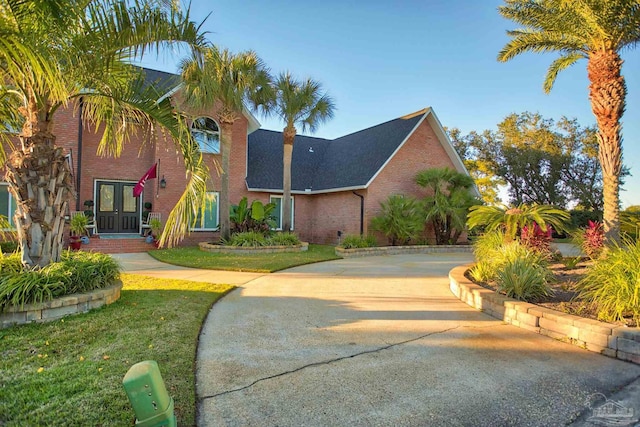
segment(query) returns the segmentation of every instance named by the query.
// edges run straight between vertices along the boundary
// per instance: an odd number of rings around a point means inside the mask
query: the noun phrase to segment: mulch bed
[[[575,287],[581,279],[585,276],[588,269],[594,262],[588,258],[582,258],[578,264],[573,268],[569,269],[562,262],[555,262],[550,264],[550,268],[554,275],[554,280],[549,284],[553,292],[551,296],[538,300],[528,302],[569,314],[597,320],[597,311],[591,306],[578,298],[578,293]],[[497,292],[497,286],[492,282],[478,282],[473,280],[467,272],[465,276],[474,283],[485,288],[493,290]],[[625,318],[624,322],[619,321],[610,323],[624,325],[631,327],[639,326],[630,318]]]

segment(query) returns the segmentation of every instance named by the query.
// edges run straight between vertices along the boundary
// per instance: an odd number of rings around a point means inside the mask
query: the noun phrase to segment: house
[[[294,230],[302,240],[317,243],[336,243],[339,234],[368,234],[370,219],[379,213],[381,203],[394,193],[424,195],[424,191],[414,183],[416,172],[429,168],[447,166],[463,173],[467,172],[432,109],[426,109],[332,140],[300,135],[295,139],[292,163],[292,213]],[[140,234],[144,202],[152,203],[152,209],[166,219],[184,190],[186,182],[185,172],[180,155],[171,141],[161,137],[144,141],[134,134],[119,158],[103,158],[96,154],[101,133],[82,122],[79,104],[56,113],[54,133],[57,137],[57,144],[65,148],[74,171],[78,198],[71,206],[71,210],[83,210],[84,201],[93,200],[98,234]],[[234,126],[234,139],[230,156],[229,186],[231,204],[237,204],[242,197],[277,204],[276,215],[281,222],[283,133],[261,129],[258,120],[246,110]],[[215,172],[215,163],[219,158],[219,130],[216,120],[218,111],[214,108],[209,111],[186,111],[193,117],[192,131],[212,172],[207,208],[183,244],[190,244],[217,239],[218,210],[216,199],[220,181]],[[180,86],[176,75],[153,70],[145,70],[147,81],[155,87],[159,97],[172,97],[179,106]],[[157,164],[157,179],[148,181],[140,198],[133,197],[133,187],[153,164]],[[0,185],[0,213],[12,215],[12,201],[5,185]]]

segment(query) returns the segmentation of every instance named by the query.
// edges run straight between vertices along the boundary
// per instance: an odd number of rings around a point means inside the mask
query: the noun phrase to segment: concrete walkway
[[[599,392],[640,414],[640,366],[602,356],[502,323],[463,304],[449,292],[447,274],[452,267],[472,261],[470,254],[435,254],[431,255],[403,255],[331,261],[253,278],[229,274],[223,282],[218,272],[191,272],[167,266],[167,276],[230,283],[245,283],[214,305],[202,330],[197,358],[198,423],[203,426],[563,426],[581,417],[574,425],[591,425],[586,420],[594,408],[605,402],[593,395]],[[124,264],[128,271],[162,277],[164,268],[130,262]]]

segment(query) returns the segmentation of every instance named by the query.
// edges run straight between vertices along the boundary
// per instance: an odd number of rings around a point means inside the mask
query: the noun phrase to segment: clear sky
[[[596,124],[589,106],[585,59],[560,74],[551,93],[545,96],[542,86],[547,67],[557,56],[553,54],[526,54],[507,63],[497,63],[496,55],[508,40],[505,30],[517,28],[516,24],[501,17],[496,9],[503,2],[496,0],[349,1],[327,0],[322,2],[281,0],[261,1],[233,0],[192,0],[192,17],[198,21],[210,14],[204,25],[211,42],[234,51],[255,50],[275,73],[288,70],[298,78],[310,77],[320,82],[336,102],[337,110],[334,119],[319,128],[314,136],[334,138],[431,106],[444,126],[460,128],[464,133],[493,129],[509,113],[538,112],[546,118],[575,117],[582,126]],[[623,206],[640,205],[640,47],[622,53],[628,93],[626,113],[623,118],[624,160],[633,176],[628,178],[621,199]],[[178,60],[183,52],[176,52],[158,61],[145,60],[144,66],[176,73]],[[277,120],[258,117],[265,129],[282,130],[283,124]]]

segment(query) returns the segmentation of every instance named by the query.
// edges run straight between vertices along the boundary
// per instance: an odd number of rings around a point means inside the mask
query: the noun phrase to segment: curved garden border
[[[346,258],[369,256],[391,255],[408,254],[446,253],[461,252],[465,253],[473,251],[473,247],[469,245],[413,245],[409,246],[388,246],[380,247],[358,248],[346,249],[338,247],[335,248],[336,255]]]
[[[598,321],[564,313],[544,307],[510,298],[475,284],[464,276],[465,271],[472,265],[466,265],[454,268],[449,272],[450,289],[459,299],[470,306],[486,313],[509,324],[581,347],[587,350],[634,363],[640,364],[640,328],[632,328]]]
[[[217,253],[236,254],[240,255],[245,254],[270,253],[299,252],[303,252],[308,250],[308,242],[302,242],[298,245],[288,246],[267,246],[253,247],[231,246],[226,246],[208,243],[209,242],[201,242],[199,245],[200,250],[213,253]]]
[[[10,306],[0,313],[0,329],[9,327],[18,324],[24,324],[34,322],[47,322],[56,320],[68,315],[83,313],[96,308],[113,303],[119,299],[123,283],[118,279],[113,285],[103,288],[94,290],[90,292],[67,295],[46,302],[35,304],[26,304],[22,306]]]

